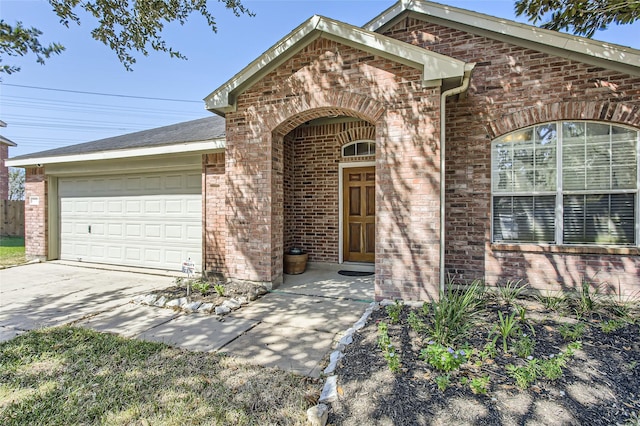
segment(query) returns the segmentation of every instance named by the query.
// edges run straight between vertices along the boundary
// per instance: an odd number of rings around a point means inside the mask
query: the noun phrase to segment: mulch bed
[[[477,357],[451,373],[451,384],[444,392],[439,390],[433,378],[441,374],[419,357],[421,349],[427,345],[427,335],[415,332],[407,323],[409,311],[418,309],[404,306],[398,324],[390,324],[385,309],[375,311],[364,328],[354,335],[354,342],[345,349],[345,356],[337,370],[340,399],[332,404],[328,424],[339,425],[528,425],[640,425],[640,327],[638,319],[613,332],[605,333],[601,327],[602,322],[612,317],[599,313],[580,320],[586,324],[584,335],[580,339],[582,346],[568,361],[561,377],[554,381],[538,378],[527,390],[516,388],[515,380],[507,375],[506,364],[525,365],[527,361],[511,353],[503,354],[499,338],[497,356],[477,366]],[[542,359],[566,350],[567,343],[558,331],[561,322],[576,323],[576,319],[549,312],[529,300],[527,307],[527,322],[533,327],[536,345],[532,355]],[[497,321],[497,311],[509,312],[509,307],[494,304],[489,306],[470,336],[464,340],[474,348],[482,349],[489,340],[487,336]],[[377,342],[378,334],[377,324],[381,321],[388,323],[388,333],[401,359],[401,370],[396,373],[391,372]],[[464,380],[489,375],[490,380],[487,395],[475,395]]]

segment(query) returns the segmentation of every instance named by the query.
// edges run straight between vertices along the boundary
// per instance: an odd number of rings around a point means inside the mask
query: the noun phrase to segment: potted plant
[[[285,252],[284,257],[284,273],[292,275],[299,274],[303,273],[305,271],[308,258],[308,255],[305,251],[298,247],[294,246]]]

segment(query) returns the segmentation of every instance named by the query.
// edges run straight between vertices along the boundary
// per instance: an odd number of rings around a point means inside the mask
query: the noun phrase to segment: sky
[[[21,20],[25,27],[35,27],[43,32],[42,41],[61,43],[67,48],[62,54],[49,58],[44,65],[36,64],[34,56],[2,58],[3,64],[21,65],[22,71],[9,75],[0,75],[0,119],[9,126],[0,129],[0,133],[17,144],[8,154],[12,157],[210,116],[202,99],[221,85],[300,24],[316,13],[360,27],[396,2],[392,0],[308,0],[289,1],[267,0],[247,0],[243,2],[256,16],[237,16],[217,2],[213,5],[219,32],[211,32],[202,18],[194,16],[182,27],[171,24],[164,33],[167,44],[188,57],[186,61],[169,57],[164,53],[151,52],[148,57],[138,55],[132,72],[127,71],[110,49],[91,38],[92,17],[80,15],[82,25],[70,24],[70,29],[62,26],[46,0],[0,0],[0,18],[11,24]],[[513,0],[439,0],[444,4],[521,22],[527,22],[514,16]],[[615,27],[596,33],[594,39],[640,49],[640,21],[631,25]]]

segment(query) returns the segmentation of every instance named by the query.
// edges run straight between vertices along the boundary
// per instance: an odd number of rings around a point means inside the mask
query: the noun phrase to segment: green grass
[[[0,237],[0,266],[10,266],[26,262],[25,255],[24,238],[20,237]]]
[[[291,373],[247,365],[230,358],[213,354],[189,352],[162,344],[139,341],[72,327],[61,327],[28,332],[9,341],[0,343],[0,425],[49,424],[203,424],[224,425],[305,424],[307,408],[311,405],[309,396],[319,392],[318,385]]]

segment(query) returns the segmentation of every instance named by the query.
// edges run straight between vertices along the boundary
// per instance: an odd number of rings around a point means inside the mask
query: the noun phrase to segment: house
[[[8,148],[11,146],[16,146],[16,144],[4,136],[0,135],[0,200],[8,200],[9,196],[9,173],[8,168],[5,164],[5,162],[8,158]],[[0,120],[0,127],[5,127],[7,126],[5,122]]]
[[[219,272],[232,279],[278,285],[283,279],[283,253],[294,245],[307,250],[310,261],[322,263],[370,263],[375,269],[375,298],[435,299],[448,276],[463,280],[480,278],[491,284],[522,278],[540,291],[576,288],[591,277],[623,295],[637,294],[640,277],[639,143],[640,121],[640,51],[552,31],[426,1],[400,1],[360,28],[314,15],[204,99],[206,106],[216,117],[16,158],[9,165],[27,168],[27,197],[40,200],[27,206],[27,254],[33,257],[174,268],[185,258],[202,259],[203,270]]]

